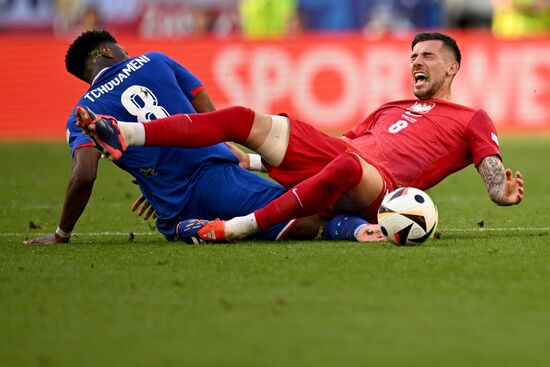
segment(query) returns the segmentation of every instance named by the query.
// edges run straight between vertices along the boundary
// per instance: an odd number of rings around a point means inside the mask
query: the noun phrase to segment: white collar
[[[108,67],[106,67],[104,68],[97,73],[92,82],[91,85],[93,85],[100,76],[102,74],[108,69],[110,68]]]

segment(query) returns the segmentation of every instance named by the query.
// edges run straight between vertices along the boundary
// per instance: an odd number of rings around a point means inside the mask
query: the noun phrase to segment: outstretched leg
[[[257,114],[249,108],[241,107],[231,107],[210,113],[196,114],[179,114],[145,123],[132,123],[118,122],[113,118],[95,114],[87,109],[78,106],[76,116],[78,125],[95,140],[97,147],[114,160],[119,159],[127,145],[136,145],[177,146],[190,148],[203,147],[229,141],[237,142],[257,151],[266,161],[275,166],[281,163],[285,154],[289,138],[289,122],[286,117]]]
[[[243,107],[231,107],[210,113],[198,114],[178,114],[143,124],[145,132],[145,141],[143,145],[170,146],[182,146],[190,148],[208,146],[227,141],[234,141],[238,143],[245,143],[250,134],[255,117],[255,113],[251,109]],[[121,129],[130,128],[135,124],[128,126],[121,124]]]
[[[228,141],[239,143],[259,153],[266,161],[275,166],[281,163],[285,154],[289,139],[290,130],[288,118],[281,116],[276,116],[259,114],[248,108],[236,106],[213,112],[198,114],[180,114],[157,120],[144,124],[145,140],[142,145],[171,146],[179,146],[191,148],[207,146]],[[135,128],[136,124],[128,124],[120,123],[121,130]]]

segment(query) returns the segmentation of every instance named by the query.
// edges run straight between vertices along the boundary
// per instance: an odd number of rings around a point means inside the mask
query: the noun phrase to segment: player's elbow
[[[97,177],[97,170],[89,169],[81,169],[77,170],[73,171],[72,179],[73,183],[78,184],[78,186],[93,186],[94,183]]]
[[[84,147],[76,151],[73,162],[72,177],[72,181],[84,185],[93,185],[96,179],[98,167],[99,153],[96,149],[89,147]]]

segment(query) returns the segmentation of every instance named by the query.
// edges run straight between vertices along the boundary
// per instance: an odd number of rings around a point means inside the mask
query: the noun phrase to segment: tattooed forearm
[[[488,156],[482,160],[478,167],[478,170],[485,183],[491,200],[496,203],[502,205],[506,205],[504,190],[505,178],[505,170],[503,164],[497,156]]]

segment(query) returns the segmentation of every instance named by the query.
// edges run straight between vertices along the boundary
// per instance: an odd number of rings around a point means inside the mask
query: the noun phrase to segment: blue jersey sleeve
[[[186,97],[191,101],[194,99],[198,92],[204,89],[202,82],[192,73],[180,64],[174,60],[168,57],[168,61],[173,70],[179,85],[182,91],[184,92]]]
[[[204,89],[202,82],[192,73],[187,69],[173,59],[163,54],[157,53],[152,53],[162,57],[173,71],[179,86],[189,101],[193,100],[197,93]]]
[[[70,116],[67,121],[66,128],[67,139],[70,149],[71,157],[76,149],[82,146],[92,146],[93,144],[92,140],[86,135],[82,132],[81,128],[76,125],[75,108],[72,112]]]

